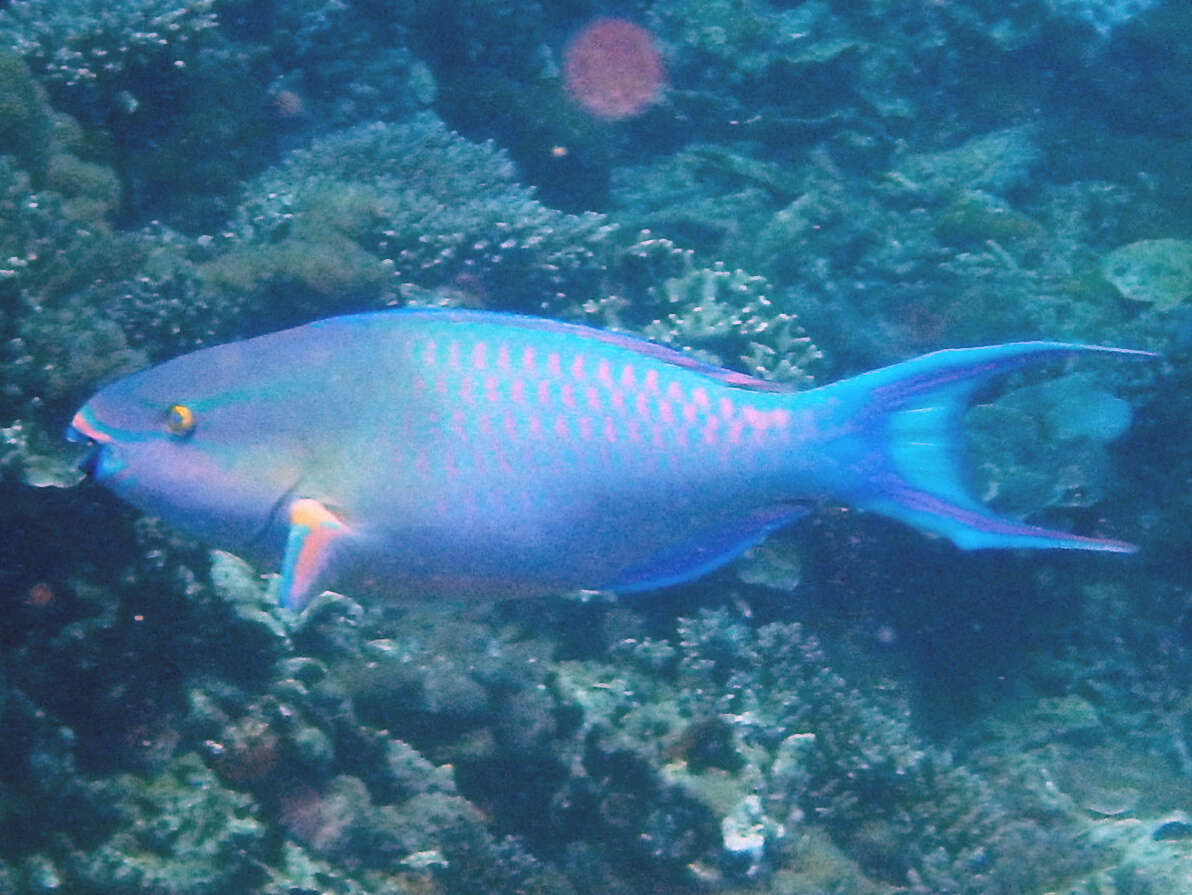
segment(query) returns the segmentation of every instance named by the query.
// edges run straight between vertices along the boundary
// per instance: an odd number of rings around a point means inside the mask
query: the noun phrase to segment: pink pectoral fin
[[[349,527],[317,500],[305,498],[293,501],[289,509],[290,528],[280,572],[277,595],[280,605],[299,613],[324,587],[343,551],[344,542],[353,533]]]

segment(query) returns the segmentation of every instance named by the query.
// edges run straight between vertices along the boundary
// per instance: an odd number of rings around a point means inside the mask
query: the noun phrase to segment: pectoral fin
[[[294,501],[289,508],[289,531],[278,584],[277,597],[280,604],[299,613],[330,579],[337,561],[342,557],[345,542],[352,534],[352,529],[317,500],[303,498]]]

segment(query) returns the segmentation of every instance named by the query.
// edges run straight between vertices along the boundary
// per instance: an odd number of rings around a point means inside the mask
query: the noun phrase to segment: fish
[[[719,567],[826,500],[891,517],[963,548],[1062,548],[1124,553],[1137,549],[1129,543],[1046,528],[997,515],[965,487],[963,416],[975,389],[994,375],[1053,359],[1094,354],[1136,358],[1154,355],[1134,349],[1039,341],[942,350],[805,391],[717,366],[637,337],[530,316],[463,309],[397,309],[328,318],[286,330],[196,350],[101,387],[74,415],[66,437],[90,446],[81,466],[89,478],[143,511],[205,542],[279,573],[275,592],[282,605],[298,613],[322,590],[361,591],[407,600],[491,600],[584,590],[641,591],[686,582]]]

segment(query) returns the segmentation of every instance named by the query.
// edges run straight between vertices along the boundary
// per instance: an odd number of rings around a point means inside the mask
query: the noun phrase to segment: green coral
[[[37,177],[44,173],[51,142],[51,113],[43,91],[33,79],[26,63],[16,54],[9,50],[2,50],[0,54],[0,153],[13,155],[20,166]]]
[[[212,282],[260,290],[291,266],[285,259],[324,257],[339,266],[329,281],[317,270],[303,274],[303,262],[296,263],[298,282],[320,296],[322,313],[333,309],[327,302],[353,300],[353,305],[391,303],[399,283],[409,280],[426,287],[465,281],[481,303],[507,307],[542,308],[542,302],[561,303],[574,291],[585,287],[600,268],[613,228],[599,215],[570,216],[543,206],[518,182],[508,158],[493,146],[467,142],[428,114],[407,123],[365,125],[315,141],[308,149],[296,150],[252,183],[234,218],[235,241],[205,269]],[[355,286],[355,297],[324,294],[337,284]]]

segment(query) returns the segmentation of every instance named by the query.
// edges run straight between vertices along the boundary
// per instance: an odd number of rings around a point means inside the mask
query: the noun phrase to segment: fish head
[[[232,550],[247,551],[283,522],[286,498],[298,486],[309,458],[301,401],[293,402],[292,364],[280,364],[266,352],[248,350],[249,341],[206,348],[121,379],[102,388],[73,416],[66,438],[91,445],[80,467],[90,478],[138,508],[212,544]]]

